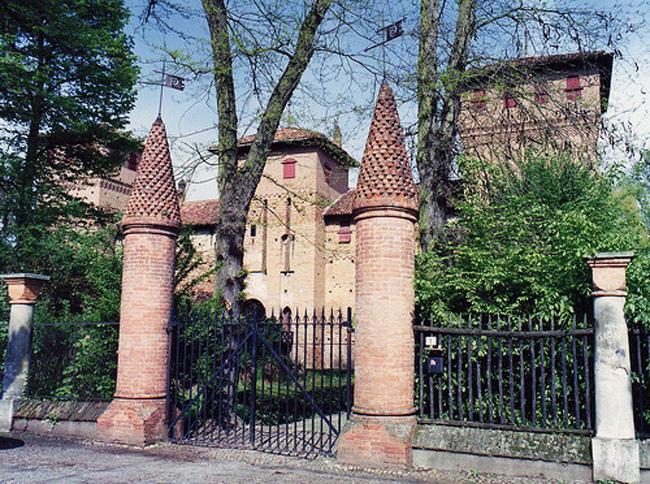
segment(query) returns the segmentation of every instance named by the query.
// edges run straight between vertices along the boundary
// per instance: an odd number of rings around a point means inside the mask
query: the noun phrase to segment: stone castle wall
[[[282,152],[276,152],[269,157],[261,180],[250,208],[244,246],[245,254],[244,263],[247,274],[246,298],[261,301],[269,315],[273,309],[276,316],[287,307],[292,311],[320,311],[324,308],[345,309],[353,306],[354,296],[354,242],[353,229],[343,220],[326,220],[323,213],[326,207],[348,190],[347,170],[317,148],[292,148]],[[204,270],[214,265],[214,227],[198,227],[191,238],[205,260]],[[295,178],[283,178],[283,160],[295,160]],[[210,293],[215,281],[212,277],[201,285],[200,290],[203,294]],[[341,226],[352,232],[351,241],[340,243]]]

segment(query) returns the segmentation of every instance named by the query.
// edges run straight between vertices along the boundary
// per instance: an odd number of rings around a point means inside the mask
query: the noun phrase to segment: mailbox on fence
[[[444,359],[442,355],[442,349],[439,344],[437,335],[429,335],[425,337],[425,347],[428,353],[427,362],[427,370],[429,374],[439,374],[443,372]]]

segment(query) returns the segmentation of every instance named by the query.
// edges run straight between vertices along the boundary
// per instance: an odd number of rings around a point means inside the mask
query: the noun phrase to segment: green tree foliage
[[[133,146],[131,139],[122,131],[135,101],[134,87],[137,77],[131,40],[123,31],[130,15],[121,0],[91,0],[13,1],[0,2],[0,249],[0,269],[26,270],[27,255],[34,252],[25,245],[35,238],[47,236],[50,225],[72,216],[81,217],[86,207],[79,203],[72,203],[66,188],[86,176],[107,174],[124,161],[124,150]]]
[[[82,229],[71,225],[62,224],[51,229],[46,237],[26,241],[26,246],[35,252],[28,255],[33,262],[32,270],[51,275],[51,280],[44,285],[36,309],[31,371],[28,384],[29,395],[34,397],[88,399],[110,399],[114,391],[117,363],[118,325],[89,323],[115,323],[119,320],[122,266],[122,248],[121,235],[116,224],[103,228]],[[189,237],[189,232],[184,231],[179,235],[175,281],[175,308],[190,306],[190,291],[206,276],[199,269],[201,261]],[[8,310],[5,291],[0,293],[0,368],[6,346],[8,322]],[[215,304],[212,300],[203,305]]]
[[[584,258],[596,252],[622,250],[641,250],[631,269],[631,299],[649,314],[650,304],[636,300],[644,290],[638,283],[638,269],[650,265],[645,254],[647,231],[641,220],[633,192],[629,186],[619,183],[621,177],[614,171],[602,174],[564,158],[528,158],[515,172],[502,166],[498,168],[469,160],[462,161],[464,200],[458,204],[458,218],[447,225],[442,236],[430,251],[419,254],[416,281],[417,306],[424,317],[447,317],[450,313],[473,312],[500,314],[523,314],[527,313],[567,315],[585,310],[589,305],[590,278]]]
[[[646,326],[650,326],[650,279],[648,275],[650,271],[650,247],[641,247],[637,252],[634,260],[627,272],[627,282],[629,290],[625,311],[629,322]],[[642,158],[632,166],[631,173],[625,181],[628,189],[634,193],[635,200],[647,229],[650,230],[650,153],[646,152]]]
[[[215,311],[221,308],[221,298],[216,294],[207,300],[201,301],[197,301],[195,290],[200,284],[210,278],[216,271],[215,267],[208,268],[201,254],[194,245],[191,239],[191,235],[193,230],[191,227],[183,227],[177,240],[176,263],[174,281],[175,292],[174,295],[174,310],[178,313],[186,312],[193,307],[197,309],[206,309],[210,308]]]
[[[115,322],[119,319],[122,260],[122,250],[116,225],[104,228],[83,229],[74,225],[62,223],[47,230],[44,237],[40,230],[25,230],[23,252],[30,265],[29,270],[50,275],[51,279],[44,286],[36,306],[31,371],[28,380],[28,393],[33,396],[71,398],[110,398],[114,389],[118,327],[114,325],[78,325],[79,322]],[[4,301],[0,301],[0,348],[5,352],[8,324],[8,315]],[[0,299],[4,299],[7,291],[3,291]]]
[[[116,227],[96,222],[111,222],[110,216],[103,216],[69,194],[70,188],[88,176],[101,176],[113,172],[125,160],[125,151],[134,147],[134,141],[123,129],[134,103],[137,74],[131,39],[123,32],[129,15],[121,0],[54,0],[46,2],[9,0],[0,3],[0,272],[31,271],[50,275],[52,279],[45,286],[37,306],[36,322],[116,321],[119,313],[121,266],[121,253]],[[74,349],[80,364],[93,369],[87,376],[106,393],[111,372],[109,355],[114,355],[116,330],[111,338],[97,337],[97,329],[89,328],[73,339],[74,328],[55,334],[38,327],[34,337],[34,356],[37,367],[40,351],[49,363],[54,353],[63,366],[69,364],[68,353]],[[6,332],[7,311],[0,311],[0,341]],[[47,345],[48,334],[62,345],[59,349]],[[46,383],[54,392],[61,381],[52,379]],[[72,369],[65,368],[68,387]],[[84,228],[89,220],[95,221],[92,229]]]
[[[43,288],[35,317],[36,322],[71,321],[117,321],[119,316],[122,263],[122,248],[119,242],[119,233],[115,225],[105,228],[82,229],[65,225],[61,225],[50,230],[47,237],[27,241],[33,252],[31,259],[37,265],[33,270],[50,275],[51,279]]]

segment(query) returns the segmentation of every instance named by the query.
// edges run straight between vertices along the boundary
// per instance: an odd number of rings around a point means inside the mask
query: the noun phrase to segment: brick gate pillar
[[[412,463],[412,441],[416,423],[413,401],[414,369],[414,340],[412,326],[412,316],[414,304],[414,240],[417,211],[417,197],[395,100],[391,88],[384,82],[381,86],[363,157],[353,208],[356,234],[355,371],[353,414],[338,442],[337,457],[340,462],[364,466],[407,467]]]
[[[171,318],[176,239],[180,226],[180,214],[165,126],[159,117],[151,127],[138,168],[138,172],[122,223],[124,234],[124,254],[119,339],[117,383],[114,399],[97,421],[97,437],[103,440],[140,445],[144,445],[166,438],[166,405],[169,344],[168,328]]]

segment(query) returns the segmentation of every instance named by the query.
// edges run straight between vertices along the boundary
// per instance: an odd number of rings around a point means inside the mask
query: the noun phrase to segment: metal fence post
[[[0,279],[4,280],[8,287],[9,297],[11,307],[7,350],[4,368],[2,391],[2,400],[0,400],[0,431],[10,431],[13,417],[14,400],[23,396],[30,364],[34,306],[43,284],[50,279],[48,276],[24,273],[0,275]]]
[[[640,481],[639,458],[639,444],[635,437],[633,406],[630,372],[631,371],[628,332],[624,314],[624,308],[627,292],[625,276],[626,269],[633,256],[632,252],[599,253],[587,262],[592,270],[593,292],[593,303],[595,323],[594,354],[595,405],[596,435],[592,440],[593,476],[595,481],[610,480],[625,482],[636,482]]]
[[[257,360],[258,358],[258,320],[254,316],[252,323],[253,330],[252,333],[252,362],[253,370],[251,392],[249,426],[249,441],[251,446],[255,446],[255,427],[257,390],[258,368]],[[262,367],[262,373],[264,370]]]

